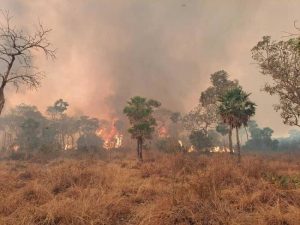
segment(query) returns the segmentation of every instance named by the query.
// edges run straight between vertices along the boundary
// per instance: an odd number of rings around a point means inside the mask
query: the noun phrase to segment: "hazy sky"
[[[9,10],[14,16],[14,23],[29,30],[40,19],[43,24],[53,29],[50,38],[57,49],[57,59],[53,62],[38,58],[36,62],[47,75],[42,84],[41,88],[36,91],[23,91],[16,93],[11,89],[6,93],[7,103],[6,110],[11,106],[22,102],[37,105],[42,110],[61,97],[70,103],[72,112],[89,114],[100,117],[119,113],[128,98],[134,95],[142,95],[160,100],[167,107],[173,110],[187,111],[197,104],[200,94],[209,84],[209,77],[213,72],[224,69],[248,91],[252,93],[251,98],[259,106],[255,118],[261,126],[271,126],[275,131],[275,135],[285,135],[290,128],[283,125],[278,113],[273,110],[272,106],[277,100],[260,91],[265,80],[252,60],[250,50],[264,35],[270,35],[277,39],[283,38],[285,31],[294,31],[293,22],[299,19],[300,1],[291,0],[150,0],[13,0],[0,0],[0,8]]]

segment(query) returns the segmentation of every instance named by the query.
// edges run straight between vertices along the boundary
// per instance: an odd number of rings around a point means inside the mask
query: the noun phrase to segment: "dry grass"
[[[0,224],[11,225],[116,225],[120,224],[135,225],[170,225],[223,224],[233,225],[237,224],[298,225],[300,220],[300,165],[299,156],[292,155],[270,156],[245,156],[241,165],[227,155],[200,156],[164,155],[149,155],[143,164],[137,163],[133,158],[115,158],[108,162],[92,159],[61,159],[44,163],[33,163],[17,161],[0,161]]]

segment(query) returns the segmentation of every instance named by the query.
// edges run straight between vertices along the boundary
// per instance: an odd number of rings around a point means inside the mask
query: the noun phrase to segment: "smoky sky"
[[[188,111],[197,104],[200,94],[209,84],[209,77],[213,72],[223,69],[229,73],[232,79],[238,79],[245,90],[252,93],[251,98],[259,106],[255,118],[261,126],[271,126],[277,135],[285,135],[290,128],[282,124],[279,114],[274,111],[272,107],[277,101],[276,97],[271,97],[260,91],[266,79],[259,71],[251,58],[251,48],[265,35],[270,35],[277,39],[283,38],[285,31],[294,31],[293,22],[299,18],[300,1],[246,0],[227,1],[217,0],[101,0],[0,0],[0,8],[9,10],[14,16],[15,24],[29,31],[39,19],[44,25],[53,29],[49,38],[57,50],[57,59],[51,62],[39,56],[35,62],[47,75],[39,89],[35,91],[20,90],[17,94],[11,87],[6,94],[7,103],[6,110],[18,103],[34,104],[43,110],[57,99],[62,98],[70,103],[70,112],[77,114],[87,114],[98,117],[119,116],[127,100],[134,95],[140,95],[160,100],[165,107],[175,111]]]

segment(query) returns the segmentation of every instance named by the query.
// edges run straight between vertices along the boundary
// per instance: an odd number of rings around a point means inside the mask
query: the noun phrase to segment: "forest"
[[[46,27],[40,20],[30,31],[15,24],[15,18],[9,11],[1,10],[0,35],[0,131],[0,225],[138,225],[206,225],[237,224],[298,225],[300,220],[300,110],[300,28],[294,23],[293,32],[279,39],[266,35],[257,40],[248,53],[254,68],[260,74],[263,84],[262,93],[275,97],[272,113],[280,115],[281,123],[291,128],[286,136],[274,136],[274,128],[263,125],[256,115],[266,106],[257,103],[248,88],[225,68],[215,68],[213,73],[202,74],[206,81],[205,88],[197,90],[197,102],[187,110],[170,107],[161,93],[161,99],[151,95],[137,94],[124,95],[115,105],[97,106],[104,111],[111,106],[113,112],[99,115],[78,109],[78,105],[68,100],[66,86],[66,96],[59,94],[55,101],[51,101],[55,88],[50,86],[49,98],[42,98],[43,107],[36,101],[14,104],[11,95],[13,89],[20,96],[35,89],[36,96],[48,76],[43,70],[43,66],[55,62],[61,55],[51,38],[56,31]],[[136,84],[133,78],[126,81],[128,86]],[[84,99],[92,109],[92,99]],[[156,92],[156,86],[151,86],[152,92]],[[141,61],[141,65],[146,67],[147,63]],[[179,7],[188,7],[186,2]]]

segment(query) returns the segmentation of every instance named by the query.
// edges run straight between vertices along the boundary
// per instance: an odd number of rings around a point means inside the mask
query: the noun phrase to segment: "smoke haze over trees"
[[[70,111],[74,114],[87,114],[99,117],[115,114],[120,115],[122,110],[122,103],[134,95],[139,95],[160,100],[168,108],[174,111],[189,111],[196,103],[199,97],[199,91],[204,90],[209,84],[209,76],[219,68],[227,71],[234,79],[238,79],[245,90],[252,93],[252,97],[258,106],[264,105],[264,111],[259,106],[255,119],[264,126],[273,126],[275,136],[286,134],[289,128],[280,123],[278,114],[274,113],[272,106],[278,100],[260,92],[263,82],[258,70],[252,65],[249,51],[261,37],[267,34],[277,39],[283,36],[282,31],[291,31],[293,21],[298,19],[299,2],[290,0],[289,4],[279,1],[228,1],[220,3],[219,1],[202,1],[190,0],[185,2],[177,0],[156,1],[149,3],[142,1],[123,1],[115,2],[107,0],[71,1],[61,1],[51,0],[46,2],[38,1],[3,0],[1,6],[16,15],[14,19],[26,29],[30,30],[33,22],[25,23],[23,21],[37,21],[37,17],[54,32],[50,35],[57,50],[57,60],[51,64],[39,58],[37,61],[48,75],[38,93],[20,91],[23,95],[15,94],[14,90],[9,90],[10,99],[6,110],[19,103],[35,104],[43,111],[49,105],[40,99],[47,97],[52,102],[62,97],[72,104]]]

